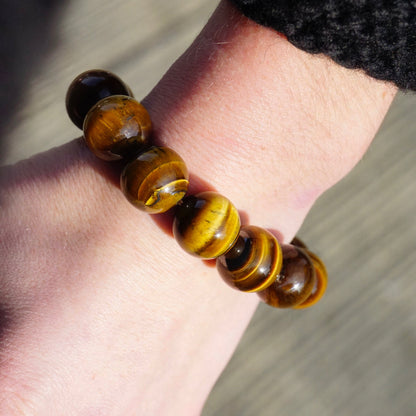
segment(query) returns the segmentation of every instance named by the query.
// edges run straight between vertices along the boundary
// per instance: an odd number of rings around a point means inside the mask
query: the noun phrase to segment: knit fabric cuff
[[[364,70],[369,75],[375,78],[395,83],[402,90],[416,90],[416,0],[231,0],[244,15],[262,25],[270,27],[285,35],[290,43],[309,53],[323,53],[344,67]]]

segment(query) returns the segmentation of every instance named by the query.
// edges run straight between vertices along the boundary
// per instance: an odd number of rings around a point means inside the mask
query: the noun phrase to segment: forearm
[[[413,52],[413,46],[416,33],[415,21],[416,13],[416,5],[410,0],[402,0],[391,2],[380,0],[352,1],[338,0],[322,0],[318,2],[314,0],[231,0],[248,17],[261,24],[272,28],[284,34],[292,44],[309,53],[324,54],[345,67],[360,70],[375,78],[395,83],[400,88],[406,90],[416,90],[415,54]]]
[[[2,304],[7,305],[9,319],[4,322],[1,389],[4,393],[3,406],[9,409],[19,396],[30,414],[71,413],[82,414],[93,408],[115,414],[137,413],[139,408],[145,414],[191,414],[197,412],[235,347],[257,304],[257,297],[233,291],[221,281],[214,269],[182,252],[173,239],[149,216],[135,210],[121,195],[110,167],[95,159],[76,141],[61,148],[12,168],[3,178],[4,206],[2,213]],[[274,229],[282,240],[288,241],[293,237],[316,198],[349,171],[361,157],[377,130],[395,94],[395,87],[341,67],[324,57],[311,56],[298,50],[274,32],[248,21],[226,3],[222,3],[194,44],[173,66],[144,102],[154,122],[156,140],[176,150],[187,163],[195,189],[214,188],[231,199],[252,224]],[[120,396],[125,405],[119,409]]]
[[[157,133],[161,141],[172,144],[187,160],[192,171],[200,175],[201,168],[209,170],[204,175],[215,188],[228,194],[238,207],[250,214],[250,221],[277,228],[289,239],[300,224],[299,220],[303,215],[296,215],[296,224],[286,225],[287,218],[293,217],[293,210],[306,212],[317,196],[347,173],[360,158],[370,143],[390,104],[396,90],[391,84],[376,81],[360,72],[344,69],[324,56],[313,56],[298,50],[273,31],[254,24],[224,3],[192,47],[178,61],[146,101],[157,128],[163,126]],[[253,178],[269,178],[264,186],[247,189]],[[195,124],[201,127],[195,136]],[[269,205],[280,211],[268,210]],[[255,209],[260,203],[264,209]],[[257,211],[260,217],[252,217]]]

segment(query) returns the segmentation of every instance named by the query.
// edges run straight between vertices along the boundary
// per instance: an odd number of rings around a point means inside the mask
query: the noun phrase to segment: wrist
[[[110,407],[122,397],[134,408],[145,406],[156,414],[162,414],[161,392],[166,398],[165,414],[175,414],[173,406],[185,408],[187,397],[193,397],[192,410],[200,406],[230,355],[256,306],[256,298],[233,291],[221,281],[214,270],[183,252],[148,216],[137,211],[125,200],[108,168],[76,143],[20,165],[22,186],[11,190],[16,199],[10,205],[9,219],[19,214],[18,237],[2,259],[8,262],[9,274],[2,274],[9,293],[19,300],[16,309],[35,317],[8,334],[10,348],[3,356],[17,366],[12,376],[30,374],[35,385],[20,395],[34,401],[43,400],[40,409],[48,409],[48,399],[56,395],[49,386],[68,385],[65,392],[68,408],[77,405],[71,398],[80,396]],[[191,173],[231,199],[237,207],[249,216],[250,223],[279,231],[287,242],[293,236],[314,200],[352,167],[361,156],[374,135],[394,94],[394,88],[337,66],[324,57],[313,57],[297,50],[273,32],[256,25],[241,16],[226,2],[219,9],[191,48],[173,67],[145,101],[154,122],[158,142],[170,146],[185,159]],[[117,390],[113,389],[113,379],[128,380]],[[180,382],[183,388],[181,399],[173,393]],[[74,363],[82,363],[82,378],[74,368]],[[20,275],[31,278],[13,279],[17,267]],[[20,380],[12,385],[16,391],[25,381]],[[36,179],[28,179],[28,172],[36,171]],[[54,403],[58,413],[63,413],[60,403]],[[12,228],[11,221],[4,221],[8,225],[2,231]],[[90,384],[98,373],[97,384]]]
[[[145,101],[155,125],[159,141],[176,149],[187,162],[190,171],[208,180],[211,186],[228,196],[241,210],[250,214],[250,221],[266,227],[276,228],[289,240],[299,227],[304,216],[319,195],[345,175],[360,159],[372,140],[396,92],[394,85],[372,79],[361,72],[345,69],[324,56],[312,56],[294,47],[272,30],[262,27],[245,18],[227,2],[223,2],[193,45],[174,65]],[[261,177],[262,187],[252,179]]]

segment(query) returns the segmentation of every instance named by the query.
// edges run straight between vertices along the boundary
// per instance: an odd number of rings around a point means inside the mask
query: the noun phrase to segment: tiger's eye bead
[[[136,159],[126,165],[121,175],[121,189],[129,201],[138,208],[149,213],[161,213],[166,211],[178,203],[186,194],[188,187],[188,173],[186,165],[180,156],[171,149],[164,147],[151,147],[150,149],[138,155]]]
[[[316,278],[315,269],[310,258],[303,249],[292,245],[282,245],[283,259],[283,264],[281,272],[275,281],[266,289],[258,293],[260,298],[266,303],[271,306],[281,308],[293,307],[302,303],[308,298],[312,291],[315,284]]]
[[[217,259],[216,263],[219,273],[226,283],[232,287],[242,291],[251,292],[260,291],[265,289],[275,281],[282,267],[282,252],[279,244],[275,237],[267,231],[259,227],[253,226],[246,226],[241,228],[239,237],[237,241],[229,251]]]
[[[311,293],[305,301],[298,305],[293,308],[297,309],[301,309],[309,307],[317,303],[321,299],[324,294],[326,290],[328,277],[326,268],[324,264],[320,258],[315,254],[307,250],[307,253],[311,260],[315,268],[316,277],[316,281]]]
[[[104,160],[117,160],[134,156],[147,145],[149,136],[151,131],[151,122],[150,117],[146,109],[137,101],[131,97],[119,95],[113,95],[100,101],[91,108],[86,117],[84,123],[84,135],[87,145],[94,154]]]
[[[206,259],[210,259],[218,257],[228,251],[237,239],[240,228],[240,218],[237,210],[229,200],[220,194],[213,192],[203,192],[196,195],[187,196],[179,203],[175,213],[175,217],[173,227],[173,233],[175,238],[182,248],[189,253]]]
[[[66,106],[67,112],[72,122],[82,130],[84,119],[88,112],[96,103],[102,99],[112,95],[124,95],[133,96],[129,87],[117,76],[110,72],[102,70],[89,70],[79,75],[73,80],[68,89],[66,97]]]

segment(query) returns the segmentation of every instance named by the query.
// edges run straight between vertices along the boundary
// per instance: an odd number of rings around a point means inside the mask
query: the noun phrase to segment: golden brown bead
[[[282,252],[279,244],[275,237],[268,231],[259,227],[253,226],[246,226],[241,228],[239,236],[233,247],[226,253],[218,258],[216,263],[219,273],[226,283],[232,287],[247,292],[254,292],[264,290],[275,281],[282,267]]]
[[[175,217],[173,227],[173,231],[175,238],[182,248],[189,253],[207,259],[216,258],[223,254],[233,245],[237,238],[240,228],[240,220],[238,212],[234,206],[228,199],[217,193],[213,192],[203,192],[193,196],[187,196],[179,203],[175,213]]]
[[[311,260],[315,268],[316,277],[316,281],[311,293],[305,301],[298,305],[293,308],[297,309],[301,309],[309,307],[317,303],[321,299],[324,294],[326,290],[328,277],[326,268],[324,264],[320,258],[315,254],[307,250],[307,253]]]
[[[125,158],[132,158],[147,145],[149,136],[151,132],[151,122],[150,117],[146,109],[137,101],[131,97],[120,95],[114,95],[103,99],[93,106],[86,116],[83,127],[85,140],[88,146],[95,155],[105,160],[117,160]]]
[[[315,269],[310,258],[303,249],[292,245],[282,245],[283,259],[283,264],[282,269],[275,282],[266,289],[258,293],[260,298],[266,303],[271,306],[281,308],[293,307],[302,303],[308,298],[312,291],[315,284],[316,278]]]
[[[133,97],[131,90],[118,76],[108,71],[96,69],[84,72],[75,78],[69,87],[66,97],[66,106],[68,114],[70,118],[76,126],[82,129],[84,120],[88,112],[96,103],[102,99],[112,95],[127,95]]]
[[[121,189],[129,201],[138,208],[149,213],[161,213],[166,211],[178,203],[186,194],[188,187],[188,172],[185,163],[179,155],[171,149],[164,147],[158,147],[154,146],[138,155],[136,159],[126,165],[121,175]]]

